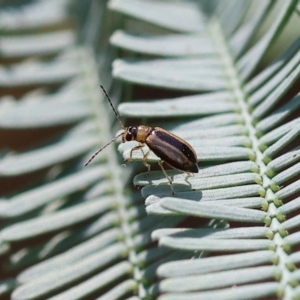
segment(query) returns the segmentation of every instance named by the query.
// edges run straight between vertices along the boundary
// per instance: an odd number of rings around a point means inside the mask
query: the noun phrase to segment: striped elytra
[[[182,171],[194,173],[198,173],[197,158],[196,154],[192,146],[185,141],[179,137],[159,127],[155,127],[151,132],[146,139],[146,143],[151,150],[160,158],[165,162],[172,167]]]

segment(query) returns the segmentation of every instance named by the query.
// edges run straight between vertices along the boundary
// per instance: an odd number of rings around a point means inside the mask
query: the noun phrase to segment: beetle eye
[[[132,134],[129,132],[128,131],[125,137],[126,141],[131,141],[132,139]]]
[[[136,140],[137,132],[137,127],[133,126],[129,126],[126,133],[126,138],[125,136],[126,141],[129,141]]]

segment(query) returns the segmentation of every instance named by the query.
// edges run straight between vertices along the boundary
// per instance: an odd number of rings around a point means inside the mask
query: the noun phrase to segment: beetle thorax
[[[151,132],[152,131],[152,127],[141,125],[139,127],[138,125],[137,132],[136,141],[140,142],[141,143],[145,143],[146,141],[146,139]]]

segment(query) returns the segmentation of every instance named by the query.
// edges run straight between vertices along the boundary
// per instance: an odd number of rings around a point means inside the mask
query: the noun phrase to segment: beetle
[[[174,191],[172,181],[166,172],[163,166],[164,162],[171,167],[178,170],[186,172],[188,176],[192,173],[198,173],[197,156],[192,146],[186,141],[172,133],[159,127],[153,127],[142,125],[125,127],[122,122],[119,115],[112,104],[111,100],[103,86],[100,85],[116,117],[124,131],[119,134],[108,143],[98,150],[95,153],[88,161],[85,165],[86,166],[105,148],[117,139],[117,138],[122,137],[122,142],[136,141],[140,144],[131,149],[129,159],[126,160],[124,165],[133,160],[132,157],[133,152],[142,149],[146,144],[150,150],[143,156],[142,162],[150,172],[150,166],[147,162],[147,158],[151,151],[160,158],[159,165],[170,184],[171,190],[171,194],[174,195]]]

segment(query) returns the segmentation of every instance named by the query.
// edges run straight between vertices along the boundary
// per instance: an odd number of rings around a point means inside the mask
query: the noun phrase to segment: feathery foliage
[[[243,1],[235,0],[169,1],[131,0],[91,1],[47,1],[37,0],[23,3],[4,1],[0,11],[0,128],[1,152],[0,252],[1,260],[0,297],[4,299],[173,299],[300,299],[298,244],[300,175],[300,26],[298,1]],[[199,172],[190,177],[175,170],[167,170],[174,183],[175,197],[171,197],[169,183],[155,163],[159,159],[153,154],[148,156],[153,170],[146,174],[143,164],[133,162],[125,169],[113,145],[106,149],[85,169],[84,164],[96,149],[106,144],[120,128],[100,88],[100,83],[106,87],[125,124],[142,124],[162,127],[180,136],[193,146],[198,156]],[[119,152],[128,160],[134,141],[118,145]],[[141,151],[134,151],[134,161],[141,161],[146,148]]]

